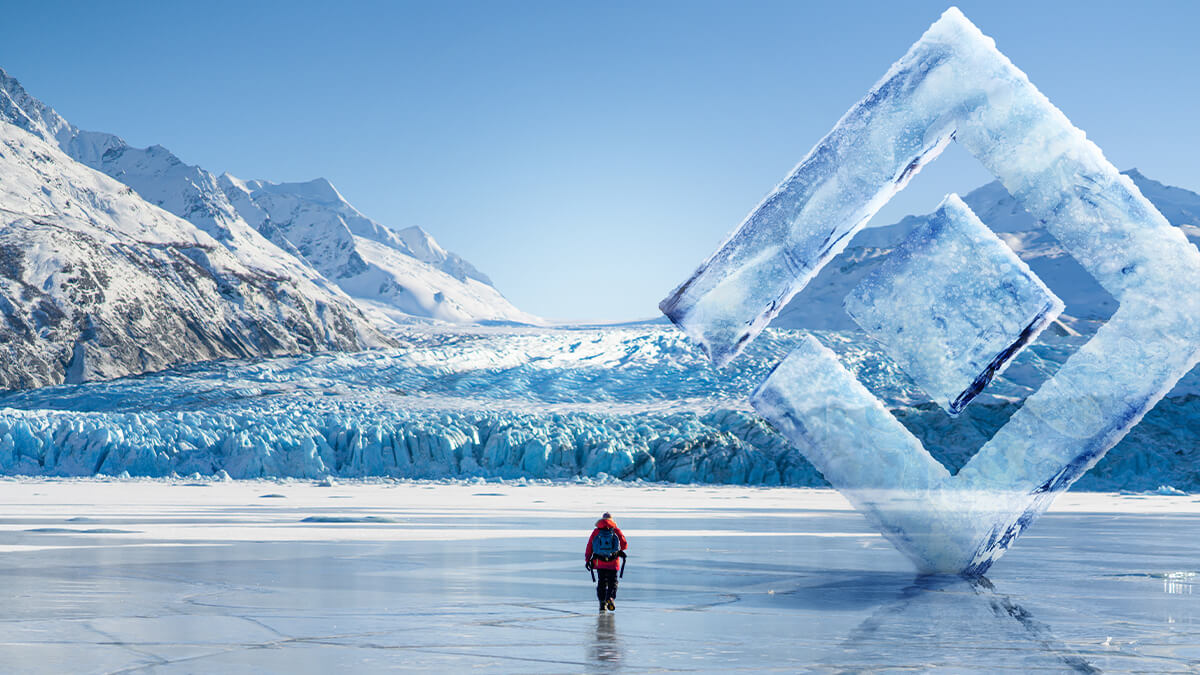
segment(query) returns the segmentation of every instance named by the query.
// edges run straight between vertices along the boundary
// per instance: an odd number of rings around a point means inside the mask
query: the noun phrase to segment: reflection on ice
[[[1042,670],[1096,673],[1101,671],[1053,635],[1051,627],[1040,621],[1014,598],[999,592],[985,576],[971,579],[947,576],[921,576],[901,591],[895,600],[882,606],[856,628],[827,659],[828,666],[853,670],[892,666],[902,663],[925,670],[944,668],[986,671],[1001,667],[1025,672]]]
[[[1148,578],[1161,580],[1163,593],[1171,595],[1193,595],[1193,586],[1200,578],[1200,574],[1190,571],[1172,571],[1171,572],[1140,574],[1125,574],[1112,576],[1124,578]]]
[[[616,669],[620,667],[623,657],[622,646],[617,632],[614,614],[608,613],[597,614],[595,630],[595,638],[591,645],[590,660],[593,664],[600,666],[607,670]]]
[[[1194,572],[1174,572],[1166,574],[1163,583],[1163,592],[1170,594],[1191,595],[1193,592],[1193,581],[1196,576]]]
[[[1189,497],[1153,496],[1133,501],[1110,495],[1066,495],[1075,512],[1048,514],[1038,532],[1046,544],[1019,550],[991,583],[912,575],[905,560],[833,491],[752,488],[508,485],[501,489],[449,484],[343,484],[334,492],[309,483],[214,482],[198,489],[167,483],[55,481],[4,481],[0,509],[0,671],[17,673],[116,672],[191,673],[427,672],[532,673],[595,672],[828,672],[886,670],[971,672],[1022,671],[1195,672],[1200,668],[1200,608],[1191,593],[1200,552],[1200,520]],[[618,611],[597,616],[592,583],[577,558],[596,512],[617,505],[636,563],[624,577]],[[327,522],[301,523],[315,514]]]

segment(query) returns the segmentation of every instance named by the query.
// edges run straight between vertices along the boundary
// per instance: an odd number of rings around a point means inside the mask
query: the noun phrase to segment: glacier
[[[864,334],[767,329],[734,364],[719,370],[682,335],[668,327],[648,327],[539,330],[497,328],[408,330],[394,349],[195,364],[154,374],[15,392],[0,396],[0,473],[48,476],[131,475],[135,476],[210,475],[223,471],[234,477],[356,478],[365,477],[484,479],[542,478],[560,480],[601,479],[826,487],[826,481],[801,454],[751,410],[746,399],[758,382],[805,336],[814,335],[946,466],[956,471],[1085,340],[1044,333],[957,418],[950,418]],[[1200,491],[1200,378],[1193,372],[1077,485],[1077,489],[1151,491],[1163,485]]]

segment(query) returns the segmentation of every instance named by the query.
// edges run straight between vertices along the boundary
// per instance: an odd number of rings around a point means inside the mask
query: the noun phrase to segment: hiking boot
[[[606,605],[607,609],[610,610],[615,610],[615,604],[613,599],[608,599]]]
[[[603,613],[606,611],[606,607],[605,603],[602,602],[599,607],[599,612]]]

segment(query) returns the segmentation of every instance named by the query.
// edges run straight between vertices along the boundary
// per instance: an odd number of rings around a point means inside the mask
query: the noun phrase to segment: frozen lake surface
[[[0,480],[0,662],[5,673],[514,672],[518,673],[932,670],[1030,672],[1196,672],[1200,659],[1200,501],[1193,497],[1067,493],[993,569],[987,581],[922,578],[832,490],[729,487],[370,483],[119,481]],[[602,510],[611,510],[630,540],[630,557],[615,613],[600,615],[581,554],[591,525]]]

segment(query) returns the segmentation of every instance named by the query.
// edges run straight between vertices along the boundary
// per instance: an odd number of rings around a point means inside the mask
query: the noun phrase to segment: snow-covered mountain
[[[71,159],[59,147],[10,124],[0,123],[0,310],[0,388],[20,388],[112,377],[161,369],[174,364],[219,358],[290,354],[330,349],[353,350],[385,340],[346,305],[325,301],[306,280],[249,267],[225,246],[192,224],[142,200],[132,189]]]
[[[444,250],[419,227],[395,232],[357,212],[327,180],[277,184],[259,180],[243,181],[227,174],[219,177],[200,167],[185,163],[161,145],[135,149],[116,135],[79,130],[46,105],[29,95],[17,81],[0,70],[0,118],[56,144],[73,158],[132,187],[143,198],[195,224],[233,252],[247,266],[305,279],[345,304],[347,292],[379,326],[388,328],[420,318],[462,323],[484,321],[541,323],[540,319],[517,309],[493,287],[490,280],[465,260]]]
[[[1117,303],[1011,196],[997,180],[970,192],[963,199],[987,226],[999,235],[1066,304],[1066,310],[1059,320],[1060,327],[1089,334],[1116,310]],[[772,325],[781,328],[809,328],[833,330],[858,330],[842,307],[842,301],[861,279],[879,264],[924,219],[910,215],[894,225],[864,229],[857,234],[845,251],[827,265],[815,279],[782,310]],[[1135,169],[1126,172],[1145,196],[1194,243],[1200,244],[1200,194],[1180,188],[1167,186],[1146,177]]]
[[[273,183],[260,180],[244,181],[225,173],[219,182],[229,201],[244,220],[282,246],[290,246],[315,269],[338,284],[370,314],[398,323],[408,323],[415,317],[454,322],[503,322],[539,324],[543,321],[516,308],[495,289],[488,277],[462,258],[441,248],[430,235],[417,226],[395,232],[360,213],[324,178],[302,183]]]

